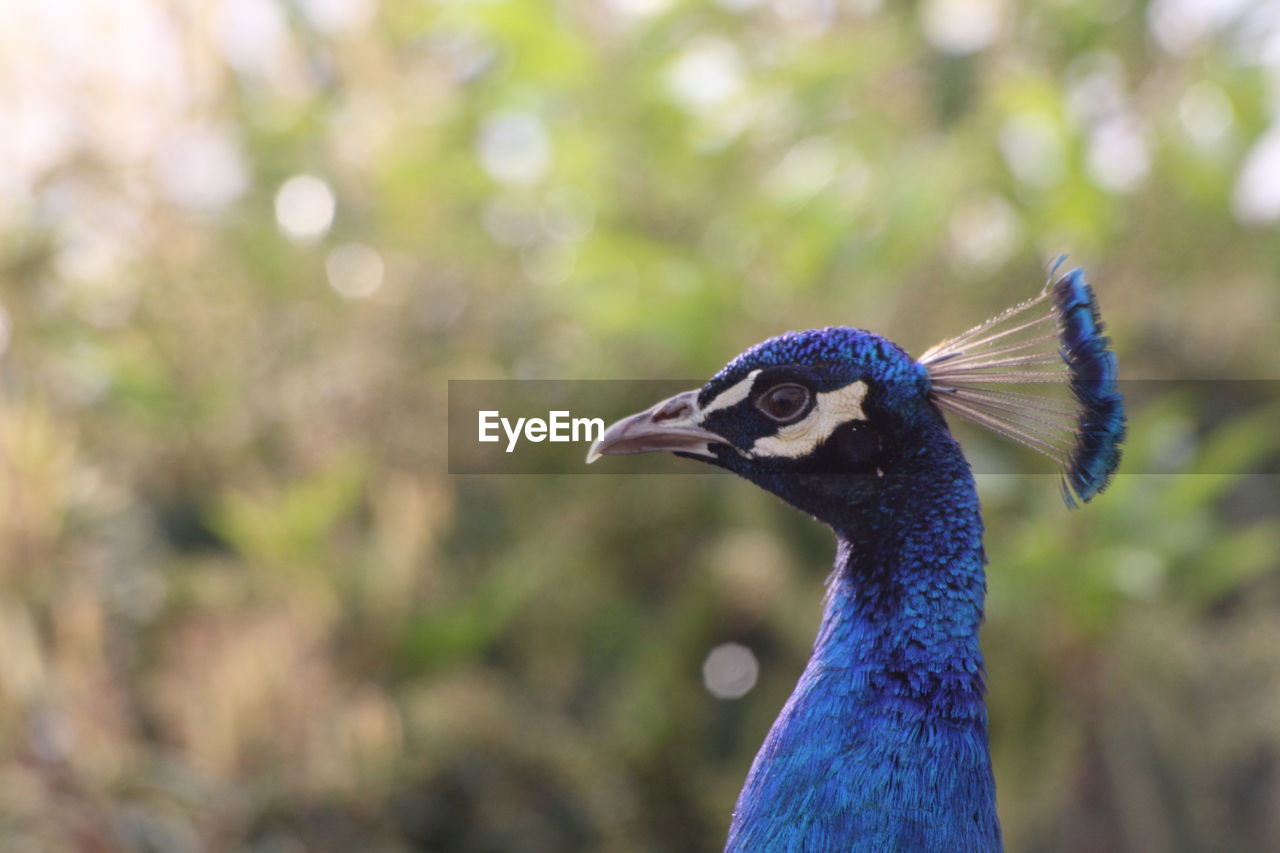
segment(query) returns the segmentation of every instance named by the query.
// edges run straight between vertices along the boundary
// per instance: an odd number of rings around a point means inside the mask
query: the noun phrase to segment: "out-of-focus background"
[[[1274,380],[1280,269],[1280,5],[1266,0],[929,0],[900,4],[869,0],[473,0],[2,0],[0,7],[0,828],[4,851],[697,851],[718,849],[749,761],[807,657],[833,546],[827,531],[731,477],[449,477],[444,416],[447,379],[707,377],[738,350],[784,329],[844,323],[878,330],[916,352],[1037,291],[1051,256],[1068,251],[1095,282],[1127,378],[1162,379],[1133,414],[1126,471],[1093,506],[1069,514],[1045,477],[983,477],[991,589],[985,641],[999,805],[1011,851],[1280,850],[1280,500],[1272,471],[1280,445],[1275,398],[1224,408],[1205,379]],[[970,452],[1032,467],[1020,450],[975,438]]]

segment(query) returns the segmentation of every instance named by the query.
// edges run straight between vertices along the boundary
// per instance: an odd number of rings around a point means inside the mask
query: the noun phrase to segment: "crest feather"
[[[931,377],[931,398],[940,408],[1001,434],[1054,460],[1063,469],[1062,494],[1069,507],[1087,501],[1106,488],[1119,463],[1125,432],[1124,403],[1117,386],[1117,361],[1104,334],[1095,295],[1079,268],[1048,284],[1038,296],[1013,307],[958,336],[937,344],[919,358]]]

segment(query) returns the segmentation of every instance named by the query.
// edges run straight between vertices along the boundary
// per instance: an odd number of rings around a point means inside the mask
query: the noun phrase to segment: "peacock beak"
[[[709,448],[709,443],[726,443],[723,437],[699,426],[701,414],[697,403],[698,391],[692,390],[669,398],[644,411],[615,422],[593,444],[585,460],[589,464],[603,455],[621,455],[660,451],[675,451],[715,457]]]

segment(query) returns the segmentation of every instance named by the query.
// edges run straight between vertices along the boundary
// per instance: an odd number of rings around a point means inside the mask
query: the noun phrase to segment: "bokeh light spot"
[[[328,253],[325,262],[326,275],[330,286],[340,295],[348,299],[362,299],[373,295],[382,285],[385,269],[384,261],[376,249],[362,243],[348,243],[335,248]]]
[[[1178,106],[1179,121],[1186,132],[1201,147],[1214,148],[1227,139],[1234,121],[1234,110],[1230,101],[1220,88],[1212,83],[1200,82],[1190,87],[1180,100]]]
[[[194,211],[214,213],[221,211],[242,195],[248,185],[248,177],[237,140],[226,129],[193,127],[175,134],[165,146],[155,164],[156,179],[164,194],[176,204]]]
[[[280,188],[275,197],[275,212],[278,225],[287,237],[297,242],[315,242],[324,236],[332,225],[336,204],[334,195],[327,183],[312,175],[297,175],[287,180]]]
[[[541,235],[541,231],[538,210],[532,205],[518,198],[497,197],[486,206],[482,216],[482,223],[487,234],[496,242],[503,246],[518,247],[535,243]]]
[[[737,50],[728,40],[715,37],[704,37],[694,41],[677,57],[668,70],[666,80],[668,89],[674,99],[689,112],[696,112],[725,103],[740,93],[744,85],[742,63]]]
[[[1250,0],[1155,0],[1147,8],[1147,20],[1150,31],[1162,48],[1174,55],[1186,55],[1205,37],[1222,28],[1239,15],[1249,4]]]
[[[507,111],[490,116],[482,124],[476,144],[476,152],[483,169],[489,177],[500,183],[527,185],[541,180],[549,171],[552,157],[552,144],[543,122],[531,112]]]
[[[819,37],[828,30],[835,21],[838,13],[837,4],[832,0],[773,0],[778,17],[794,31],[801,35],[811,38]]]
[[[656,16],[669,10],[673,4],[673,0],[607,0],[607,6],[614,14],[623,19],[631,21],[637,21]]]
[[[827,137],[814,137],[801,141],[791,147],[778,165],[765,177],[765,186],[771,195],[785,201],[803,201],[820,192],[830,184],[836,175],[840,162],[837,146]]]
[[[307,19],[320,31],[330,35],[357,32],[368,25],[374,14],[376,0],[302,0],[300,6]]]
[[[1065,154],[1062,141],[1056,127],[1051,118],[1039,113],[1022,113],[1011,116],[999,129],[998,142],[1000,150],[1011,172],[1021,181],[1033,187],[1044,188],[1055,185],[1062,179],[1065,168]]]
[[[739,699],[753,689],[758,679],[759,667],[756,657],[750,649],[738,643],[727,643],[716,647],[709,653],[703,665],[703,677],[706,688],[712,695],[722,699]]]
[[[1253,146],[1246,157],[1235,182],[1232,203],[1235,217],[1243,223],[1262,224],[1280,221],[1280,125],[1273,125]]]
[[[1130,114],[1120,114],[1101,122],[1090,135],[1087,153],[1087,168],[1090,176],[1095,183],[1105,189],[1117,193],[1128,193],[1138,188],[1149,172],[1150,159],[1144,134],[1136,119]]]
[[[1005,263],[1016,248],[1021,230],[1021,222],[1016,212],[1004,198],[994,195],[982,195],[968,200],[959,206],[950,222],[949,233],[954,259],[962,271],[978,274],[990,273]]]
[[[966,55],[978,52],[990,46],[998,36],[1002,21],[1004,9],[1001,0],[927,0],[922,9],[920,22],[925,40],[933,47],[941,52],[956,55]]]
[[[1133,547],[1120,549],[1116,555],[1113,565],[1113,581],[1119,590],[1138,600],[1150,600],[1156,597],[1162,589],[1167,573],[1166,561],[1156,552],[1142,548]]]
[[[289,50],[289,32],[287,19],[281,7],[270,0],[228,0],[219,11],[219,40],[222,54],[226,62],[242,74],[268,75],[276,61]]]

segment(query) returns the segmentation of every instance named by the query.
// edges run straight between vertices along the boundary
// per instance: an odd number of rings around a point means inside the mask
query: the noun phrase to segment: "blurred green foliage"
[[[662,378],[709,375],[738,350],[781,330],[843,323],[875,329],[916,352],[1035,292],[1050,257],[1066,250],[1095,281],[1126,377],[1157,380],[1135,405],[1124,473],[1093,506],[1068,514],[1045,476],[984,476],[990,597],[985,640],[1000,809],[1010,850],[1280,850],[1280,505],[1273,391],[1280,211],[1275,10],[1268,3],[752,0],[154,2],[28,4],[0,14],[0,469],[0,833],[5,851],[717,850],[747,766],[808,655],[832,549],[826,531],[729,477],[450,477],[446,467],[446,380],[464,378]],[[711,697],[699,673],[709,649],[731,640],[752,648],[762,667],[757,687],[738,701]],[[975,457],[1042,471],[1018,451],[966,433]],[[1210,392],[1217,378],[1254,380],[1250,406],[1226,407]]]

